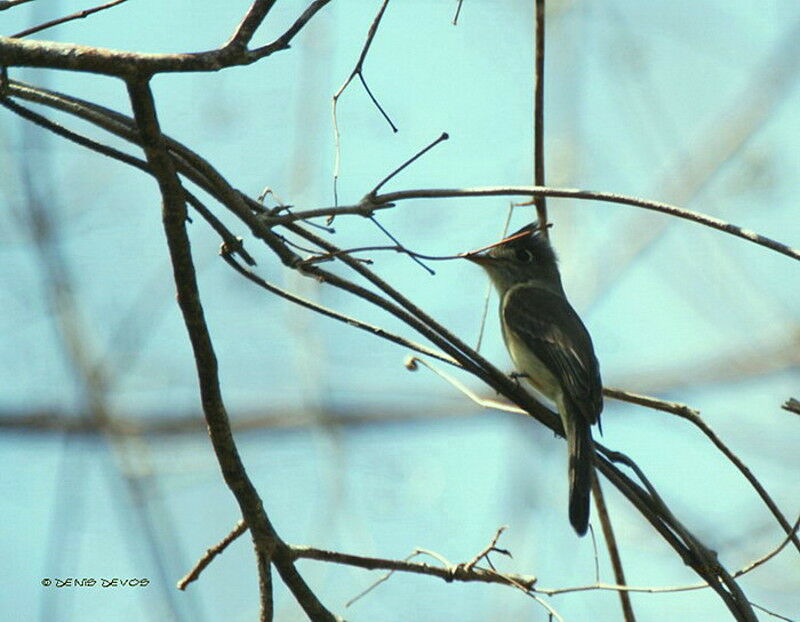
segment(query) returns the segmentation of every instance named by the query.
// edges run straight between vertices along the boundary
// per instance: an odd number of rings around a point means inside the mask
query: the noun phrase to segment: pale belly
[[[526,375],[526,380],[540,393],[552,401],[557,402],[561,392],[561,388],[555,376],[534,356],[530,352],[510,331],[503,331],[503,336],[508,350],[517,371]]]

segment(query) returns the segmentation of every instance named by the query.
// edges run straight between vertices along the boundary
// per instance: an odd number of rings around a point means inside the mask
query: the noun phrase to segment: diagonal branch
[[[4,10],[11,9],[22,4],[32,1],[33,0],[0,0],[0,11]]]
[[[174,273],[178,300],[188,331],[196,362],[202,402],[211,440],[225,479],[239,503],[244,518],[250,528],[255,545],[259,571],[261,600],[261,620],[272,620],[273,609],[270,561],[274,562],[286,584],[312,619],[334,620],[333,615],[328,612],[298,574],[291,559],[286,556],[285,547],[271,525],[257,491],[248,477],[232,436],[228,416],[223,402],[219,384],[217,360],[204,316],[186,229],[186,207],[183,190],[159,127],[151,91],[146,81],[132,80],[128,83],[129,95],[145,153],[159,185],[163,200],[162,217]]]
[[[255,0],[232,36],[230,40],[225,44],[224,48],[246,48],[258,28],[274,5],[277,0]]]
[[[46,22],[11,35],[12,38],[21,38],[64,23],[73,20],[85,18],[92,14],[111,8],[128,0],[112,0],[112,1],[89,9],[85,9],[57,19]]]

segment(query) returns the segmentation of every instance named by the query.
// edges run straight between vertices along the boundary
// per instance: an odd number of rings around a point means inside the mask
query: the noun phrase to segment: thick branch
[[[315,0],[285,33],[269,44],[253,50],[236,44],[246,38],[243,33],[241,37],[232,39],[233,44],[218,49],[200,52],[167,54],[157,53],[140,53],[49,41],[30,41],[0,36],[0,66],[28,66],[96,73],[124,78],[138,75],[147,76],[164,72],[195,72],[218,71],[227,67],[248,65],[281,50],[288,49],[293,38],[319,10],[331,0]]]
[[[271,578],[269,568],[271,558],[281,543],[265,512],[260,498],[245,470],[232,436],[219,385],[217,362],[200,299],[188,236],[185,228],[186,210],[183,190],[159,127],[152,95],[147,82],[132,80],[128,85],[129,95],[147,159],[159,184],[164,203],[162,216],[177,288],[178,303],[182,311],[192,345],[199,379],[201,397],[212,443],[226,482],[234,494],[253,536],[259,568],[261,600],[261,620],[271,620],[273,613]],[[305,610],[315,612],[315,619],[334,619],[304,584],[299,592],[286,581]],[[296,585],[298,577],[292,563],[281,556],[283,560],[281,576],[290,575]],[[328,615],[319,615],[320,611]]]

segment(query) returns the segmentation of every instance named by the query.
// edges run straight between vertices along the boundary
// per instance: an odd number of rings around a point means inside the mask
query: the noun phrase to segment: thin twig
[[[667,402],[654,398],[612,388],[604,388],[604,395],[617,399],[672,413],[690,422],[697,427],[740,472],[750,484],[762,500],[786,534],[790,535],[795,548],[800,552],[800,539],[794,533],[790,524],[759,480],[755,477],[745,463],[729,448],[722,441],[713,430],[701,417],[699,412],[682,404]]]
[[[616,584],[625,585],[626,581],[618,546],[599,478],[595,476],[592,480],[592,494],[611,562]],[[625,622],[635,622],[635,617],[628,591],[620,590],[618,593]]]
[[[288,49],[292,40],[307,24],[316,13],[326,6],[331,0],[314,0],[306,9],[284,33],[270,44],[255,49],[249,53],[249,57],[254,60],[268,56],[277,51]]]
[[[33,0],[0,0],[0,11],[10,9],[25,3],[32,1]]]
[[[428,362],[418,357],[410,356],[405,360],[405,367],[410,371],[417,371],[417,364],[422,364],[444,380],[476,404],[482,407],[516,414],[529,415],[525,410],[516,405],[489,398],[484,398],[478,395],[452,376]]]
[[[385,235],[397,245],[397,248],[405,250],[405,248],[394,235],[377,220],[373,214],[369,218]],[[430,268],[419,259],[416,253],[408,252],[405,253],[416,263],[432,276],[435,275],[435,271]]]
[[[793,619],[779,614],[757,604],[757,603],[750,601],[750,604],[754,607],[767,614],[779,620],[786,622],[797,622],[796,618]]]
[[[178,590],[185,590],[190,583],[195,581],[209,564],[219,555],[235,540],[247,530],[247,525],[244,520],[239,520],[233,530],[218,543],[208,549],[204,555],[200,558],[196,564],[183,578],[178,581],[177,586]]]
[[[498,549],[496,546],[499,539],[502,534],[509,526],[500,526],[497,530],[489,544],[477,554],[468,562],[463,566],[467,570],[471,570],[485,557],[490,564],[488,557],[490,553],[495,552],[511,557],[512,557],[511,553],[507,550],[503,549]]]
[[[736,236],[779,252],[796,260],[800,260],[800,249],[795,249],[757,233],[734,225],[713,217],[665,203],[618,194],[605,192],[563,188],[511,186],[507,187],[493,187],[454,189],[418,189],[395,192],[372,196],[368,194],[358,205],[331,207],[296,212],[290,216],[279,216],[269,220],[271,224],[284,224],[309,218],[349,214],[368,215],[379,209],[395,208],[395,201],[415,199],[499,196],[533,196],[542,195],[552,197],[581,199],[629,205],[663,213],[698,223]]]
[[[536,0],[535,7],[535,62],[534,85],[534,186],[545,186],[544,122],[544,95],[545,41],[545,0]],[[538,221],[543,228],[543,236],[548,237],[548,232],[546,228],[547,220],[546,197],[542,195],[534,197]]]
[[[294,559],[307,559],[349,565],[371,570],[381,569],[430,575],[441,578],[447,582],[457,581],[462,582],[479,582],[521,586],[528,590],[532,589],[538,579],[532,575],[504,574],[478,568],[467,569],[464,565],[453,564],[441,566],[434,566],[424,563],[361,556],[303,546],[289,546],[290,551]],[[415,554],[428,553],[420,548]]]
[[[459,18],[463,2],[463,0],[457,0],[457,6],[452,22],[453,25],[456,26]]]
[[[82,10],[60,18],[55,19],[39,25],[32,27],[11,35],[11,38],[21,38],[29,35],[66,22],[87,17],[92,14],[111,8],[128,0],[111,0],[113,1],[91,8]]]
[[[482,343],[488,311],[489,300],[493,286],[491,282],[488,282],[486,291],[484,298],[483,306],[480,320],[478,337],[476,341],[475,350],[479,352]],[[506,238],[511,219],[513,212],[514,205],[511,202],[500,238],[502,239]]]
[[[345,607],[348,608],[359,600],[364,597],[390,578],[394,574],[396,570],[392,569],[368,586],[345,603]],[[408,562],[416,556],[421,554],[421,551],[416,550],[401,561]]]
[[[389,1],[384,0],[370,26],[366,39],[354,68],[332,97],[332,120],[334,132],[335,151],[334,170],[334,204],[338,206],[338,180],[340,175],[341,153],[341,137],[338,125],[337,106],[339,98],[355,77],[359,76],[366,92],[381,113],[388,122],[394,132],[399,131],[369,90],[363,77],[363,66],[367,55]]]
[[[593,200],[635,206],[692,221],[736,236],[779,252],[796,260],[800,260],[800,249],[795,249],[750,230],[745,229],[713,217],[665,203],[612,193],[562,188],[516,187],[501,187],[472,188],[458,189],[420,189],[400,191],[365,197],[365,201],[372,204],[372,209],[377,209],[384,204],[390,204],[403,200],[427,198],[481,197],[490,196],[512,196],[516,195],[535,196],[539,195],[553,197]]]
[[[370,192],[367,196],[370,203],[372,202],[379,189],[394,177],[430,150],[440,143],[449,139],[449,135],[447,132],[443,132],[440,136],[413,156],[398,167],[388,175],[381,180]]]
[[[797,533],[800,526],[800,515],[791,528],[790,532],[777,547],[770,552],[758,559],[752,562],[738,571],[734,573],[733,577],[739,577],[762,565],[774,557],[782,551]]]
[[[533,588],[537,592],[552,596],[567,593],[592,590],[607,590],[644,593],[671,593],[706,589],[710,587],[707,582],[675,586],[634,586],[598,582],[588,585],[549,589],[540,587]],[[733,573],[733,577],[738,578],[750,572],[757,567],[767,562],[781,552],[789,542],[789,537],[782,539],[781,543],[759,559],[755,560]],[[800,516],[792,527],[795,532],[800,528]]]
[[[420,353],[427,355],[452,365],[459,366],[458,362],[450,356],[434,350],[426,346],[407,339],[376,326],[338,312],[318,304],[271,284],[240,264],[224,249],[221,253],[224,260],[239,273],[247,279],[270,292],[286,299],[296,304],[364,331]]]
[[[687,418],[692,415],[699,415],[698,411],[682,403],[668,401],[615,388],[609,387],[603,387],[603,395],[609,398],[627,402],[678,415],[682,417]]]

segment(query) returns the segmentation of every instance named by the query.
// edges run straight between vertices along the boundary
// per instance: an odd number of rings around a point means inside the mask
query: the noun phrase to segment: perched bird
[[[584,535],[588,527],[592,473],[593,445],[590,426],[598,422],[603,405],[601,378],[590,335],[581,320],[568,301],[562,285],[555,252],[537,223],[531,223],[497,244],[462,255],[486,270],[500,296],[500,316],[503,338],[517,371],[536,389],[556,405],[564,428],[568,447],[569,499],[569,516],[572,526],[579,535]]]

